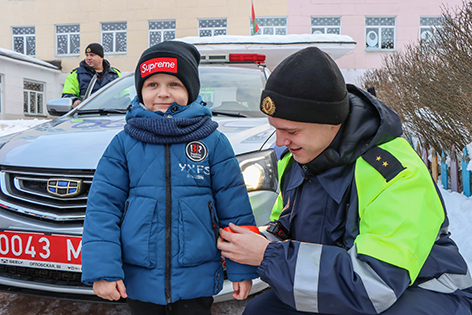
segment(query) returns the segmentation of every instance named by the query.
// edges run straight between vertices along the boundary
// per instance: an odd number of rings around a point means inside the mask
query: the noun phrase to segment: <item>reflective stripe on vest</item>
[[[390,288],[372,268],[369,264],[357,258],[357,249],[355,244],[348,252],[351,258],[353,266],[353,271],[358,275],[362,282],[372,304],[377,312],[380,313],[387,309],[397,301],[396,296],[392,288]]]
[[[306,243],[300,243],[296,263],[294,279],[294,296],[295,306],[298,311],[313,312],[318,313],[318,286],[319,280],[320,262],[322,249],[322,245]]]

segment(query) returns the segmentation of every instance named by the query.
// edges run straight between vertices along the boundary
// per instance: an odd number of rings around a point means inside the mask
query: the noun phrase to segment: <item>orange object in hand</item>
[[[257,234],[261,234],[259,232],[259,230],[257,226],[239,226],[241,227],[249,230]],[[229,226],[225,228],[224,229],[224,230],[229,232],[234,233]]]

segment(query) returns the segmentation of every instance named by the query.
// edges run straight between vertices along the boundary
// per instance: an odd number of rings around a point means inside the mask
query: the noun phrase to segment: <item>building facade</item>
[[[161,41],[190,36],[207,37],[225,35],[253,35],[251,8],[251,0],[170,0],[164,1],[120,0],[0,0],[0,46],[41,60],[61,62],[63,81],[67,73],[74,69],[84,57],[84,49],[89,43],[98,42],[104,46],[106,59],[123,72],[133,71],[141,53],[148,47]],[[334,0],[330,1],[312,0],[252,0],[256,16],[257,34],[274,35],[321,33],[348,35],[357,43],[355,49],[336,61],[342,70],[347,82],[356,83],[359,76],[367,69],[380,67],[383,56],[402,49],[406,45],[428,36],[440,19],[443,5],[453,8],[462,4],[462,0],[449,0],[446,5],[440,0]]]
[[[426,39],[440,22],[441,15],[445,8],[449,11],[454,11],[462,6],[462,0],[334,0],[330,1],[314,0],[289,0],[287,17],[288,33],[320,32],[329,33],[338,33],[352,37],[357,44],[353,51],[335,61],[341,69],[347,82],[357,83],[359,77],[365,70],[380,67],[383,57],[393,52],[400,51],[407,45],[415,43],[420,39]]]
[[[56,98],[57,94],[61,92],[61,71],[55,66],[46,62],[5,49],[0,48],[0,119],[44,118],[47,117],[46,103],[48,99]]]
[[[76,67],[84,57],[84,50],[89,43],[96,42],[101,43],[105,49],[105,56],[113,66],[123,71],[133,71],[142,51],[151,45],[163,40],[189,36],[250,35],[250,14],[251,4],[250,0],[168,0],[164,1],[98,0],[0,0],[0,47],[24,53],[42,60],[61,60],[63,72],[69,72]],[[287,0],[266,1],[260,2],[261,9],[268,16],[287,19]]]

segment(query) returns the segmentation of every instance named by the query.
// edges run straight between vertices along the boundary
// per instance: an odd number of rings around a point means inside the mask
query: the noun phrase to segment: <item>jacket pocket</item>
[[[217,219],[214,211],[212,198],[208,196],[191,196],[189,197],[183,197],[179,199],[179,263],[183,266],[192,266],[201,264],[207,262],[221,259],[218,252],[216,245],[217,232],[219,227]]]
[[[157,250],[157,235],[155,230],[156,220],[157,200],[143,197],[131,197],[126,204],[127,209],[122,220],[121,231],[121,240],[123,260],[124,263],[148,268],[154,268],[157,264],[156,260]]]

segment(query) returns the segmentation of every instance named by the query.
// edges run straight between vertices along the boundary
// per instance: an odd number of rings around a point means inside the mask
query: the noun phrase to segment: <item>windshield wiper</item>
[[[242,114],[238,112],[226,111],[212,111],[212,114],[218,116],[216,115],[221,115],[233,117],[242,117],[246,118],[250,116],[243,114]]]
[[[100,108],[98,109],[82,109],[77,111],[78,114],[98,114],[102,115],[113,114],[126,114],[127,110],[128,109],[112,109]]]

